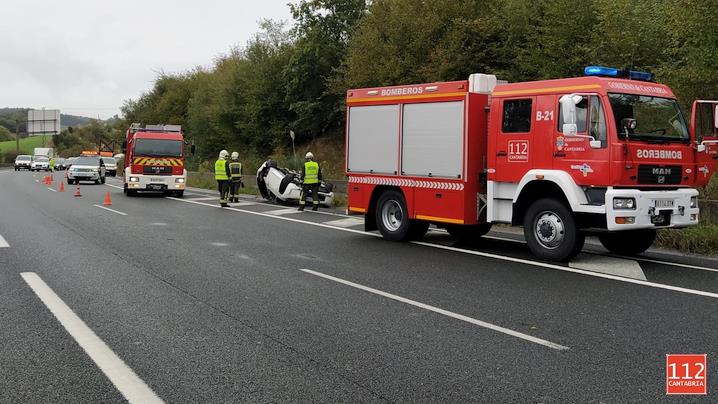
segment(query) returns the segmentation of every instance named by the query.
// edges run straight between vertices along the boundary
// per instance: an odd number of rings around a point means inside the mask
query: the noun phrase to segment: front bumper
[[[131,174],[126,177],[127,190],[148,191],[180,191],[186,189],[186,176],[182,175],[145,175]],[[131,181],[130,178],[137,178],[137,181]],[[177,182],[177,179],[183,179],[184,182]]]
[[[609,231],[657,228],[677,228],[686,227],[698,224],[699,216],[699,207],[691,208],[691,198],[698,195],[698,191],[694,189],[680,189],[672,191],[646,191],[634,189],[608,189],[605,196],[607,228]],[[635,209],[614,209],[613,198],[635,198]]]
[[[49,170],[49,165],[41,164],[35,164],[37,165],[32,165],[31,168],[33,170]]]

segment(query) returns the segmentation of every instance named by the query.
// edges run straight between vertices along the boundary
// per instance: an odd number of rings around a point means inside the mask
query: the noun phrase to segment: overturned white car
[[[272,202],[293,203],[298,203],[300,196],[302,187],[299,173],[285,168],[278,168],[275,160],[268,160],[260,166],[257,172],[257,185],[262,197]],[[333,184],[324,181],[320,181],[318,196],[321,205],[327,207],[331,207],[334,201]],[[307,197],[307,204],[312,204],[314,196],[310,193]]]

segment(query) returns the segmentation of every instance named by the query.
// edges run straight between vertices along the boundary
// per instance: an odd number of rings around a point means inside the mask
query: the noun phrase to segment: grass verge
[[[710,255],[718,253],[718,225],[714,224],[699,224],[701,225],[683,229],[673,229],[659,230],[655,244],[660,247],[676,249],[682,252],[703,254]]]
[[[190,187],[206,189],[211,190],[217,190],[217,182],[210,176],[205,174],[199,173],[192,173],[188,173],[187,185]],[[259,190],[254,186],[245,186],[244,188],[240,188],[240,194],[259,196]]]

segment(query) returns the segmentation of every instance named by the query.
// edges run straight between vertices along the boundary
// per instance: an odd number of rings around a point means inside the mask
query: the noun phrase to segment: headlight
[[[636,205],[635,200],[634,198],[614,198],[613,201],[613,208],[619,210],[627,210],[625,209],[631,210],[635,209]]]
[[[694,208],[698,207],[697,200],[698,200],[697,196],[692,196],[690,200],[690,208]]]
[[[129,181],[132,182],[139,182],[139,178],[137,177],[129,177]]]
[[[185,179],[183,178],[176,178],[175,181],[177,183],[184,183],[185,181]]]

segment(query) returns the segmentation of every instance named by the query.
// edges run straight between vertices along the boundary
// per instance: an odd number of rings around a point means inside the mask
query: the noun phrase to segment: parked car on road
[[[73,163],[67,173],[67,184],[79,184],[80,181],[94,181],[96,184],[105,183],[106,169],[103,162],[99,156],[83,156],[77,158]]]
[[[19,171],[20,169],[24,169],[31,170],[32,158],[32,156],[28,155],[18,155],[15,160],[14,165],[14,167],[15,171]]]
[[[117,172],[117,162],[115,158],[111,157],[102,157],[102,160],[106,168],[107,175],[110,176],[115,177]]]
[[[45,156],[34,156],[30,167],[31,171],[42,171],[40,170],[49,171],[50,169],[49,164],[49,160],[50,159]]]
[[[68,169],[72,166],[73,162],[78,158],[76,157],[70,157],[65,160],[65,169]]]

